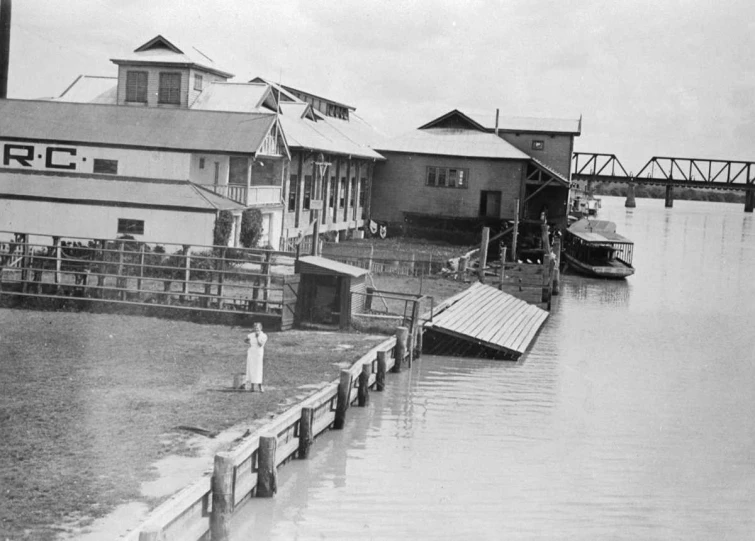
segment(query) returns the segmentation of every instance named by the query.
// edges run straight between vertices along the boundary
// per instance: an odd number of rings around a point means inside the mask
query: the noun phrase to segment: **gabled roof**
[[[253,83],[263,83],[268,85],[273,88],[281,103],[292,102],[305,103],[296,96],[290,92],[284,87],[270,80],[260,77],[255,77],[248,82]]]
[[[276,123],[276,115],[272,113],[248,113],[203,111],[179,109],[151,108],[41,101],[13,100],[0,100],[0,139],[43,141],[170,150],[254,154],[260,147],[265,137]]]
[[[376,143],[375,148],[381,151],[478,158],[531,160],[529,156],[495,134],[472,130],[441,128],[419,129],[391,139]]]
[[[348,109],[353,112],[356,108],[352,106],[318,95],[286,85],[282,85],[282,87],[292,94],[303,94],[326,102],[332,104],[340,106]]]
[[[292,116],[281,115],[280,120],[289,148],[300,148],[328,153],[380,160],[385,159],[379,153],[366,146],[355,141],[346,136],[333,125],[332,119],[328,118],[315,122],[308,119]]]
[[[313,121],[319,120],[313,111],[311,105],[303,102],[280,102],[279,105],[281,114],[292,116],[296,116],[303,119],[306,118]]]
[[[580,135],[581,131],[581,119],[565,119],[499,116],[498,121],[498,131],[513,132]],[[486,112],[463,111],[455,109],[423,125],[418,129],[427,129],[437,127],[466,127],[483,131],[494,132],[496,127],[496,111]]]
[[[79,75],[59,97],[53,99],[53,101],[59,101],[81,103],[117,104],[117,77],[92,76],[86,75]]]
[[[162,181],[113,178],[107,179],[84,175],[54,175],[49,173],[3,170],[0,176],[0,199],[42,200],[78,204],[93,204],[124,207],[153,208],[213,212],[217,210],[243,210],[244,206],[231,200],[199,187],[188,181]],[[61,182],[51,182],[51,177],[61,177]]]
[[[218,69],[213,60],[196,48],[188,46],[178,46],[175,41],[169,40],[159,34],[130,53],[111,59],[114,64],[161,64],[159,65],[170,64],[183,67],[192,67],[199,68],[226,78],[231,78],[234,74]]]
[[[276,110],[277,101],[269,85],[261,83],[244,83],[214,82],[205,87],[193,103],[190,108],[197,110],[229,111],[240,112],[268,112]]]

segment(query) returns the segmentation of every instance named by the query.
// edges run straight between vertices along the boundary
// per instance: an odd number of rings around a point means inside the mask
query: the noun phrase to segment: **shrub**
[[[247,209],[242,213],[242,218],[240,236],[240,242],[243,247],[250,248],[255,248],[262,234],[263,222],[263,217],[261,211],[258,209]]]
[[[228,246],[230,239],[234,221],[233,214],[228,210],[220,210],[216,219],[213,234],[213,245],[223,247]]]

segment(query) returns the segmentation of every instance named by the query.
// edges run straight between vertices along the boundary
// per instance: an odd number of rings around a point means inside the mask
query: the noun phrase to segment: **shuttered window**
[[[148,73],[145,71],[127,71],[126,78],[126,101],[130,102],[147,103],[147,89]]]
[[[164,72],[159,74],[159,82],[158,103],[163,104],[171,104],[180,105],[181,77],[181,73],[170,73]]]

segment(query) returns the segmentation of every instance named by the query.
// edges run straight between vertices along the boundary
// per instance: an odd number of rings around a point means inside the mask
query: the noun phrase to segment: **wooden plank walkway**
[[[490,348],[506,352],[518,356],[525,352],[548,316],[548,312],[544,310],[497,289],[480,283],[475,283],[468,290],[456,296],[456,301],[434,316],[433,320],[425,323],[425,328],[478,344]]]

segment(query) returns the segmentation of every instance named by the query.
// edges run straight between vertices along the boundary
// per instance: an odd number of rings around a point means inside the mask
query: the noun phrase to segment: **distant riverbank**
[[[745,198],[743,193],[720,190],[706,190],[687,188],[680,188],[676,187],[674,191],[674,199],[679,200],[708,201],[715,202],[738,203],[744,203]],[[596,183],[593,187],[593,191],[594,195],[600,195],[626,197],[627,193],[627,185],[615,183]],[[635,197],[642,198],[665,199],[665,186],[647,186],[639,185],[635,187]]]

